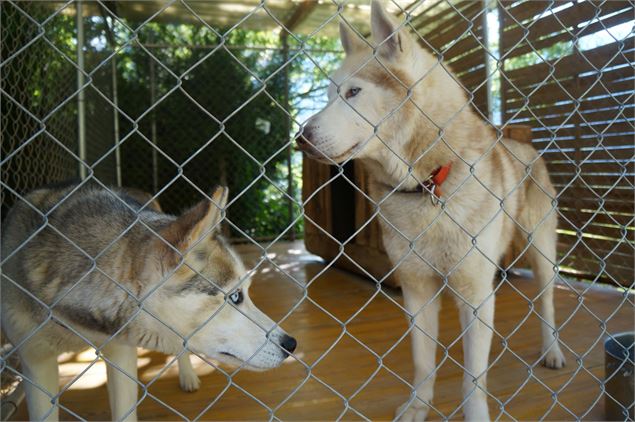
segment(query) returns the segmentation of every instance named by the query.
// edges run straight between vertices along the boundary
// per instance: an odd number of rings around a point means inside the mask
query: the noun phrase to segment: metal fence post
[[[77,86],[79,91],[78,96],[78,110],[77,114],[78,130],[78,155],[80,159],[79,166],[79,174],[81,179],[85,179],[86,175],[86,170],[85,166],[86,158],[86,132],[85,109],[85,93],[83,88],[85,81],[84,69],[85,69],[84,51],[85,38],[83,20],[83,3],[81,0],[76,3],[76,12],[77,18],[76,22],[77,30]]]
[[[282,43],[283,64],[285,62],[284,77],[284,92],[283,105],[286,112],[288,115],[290,113],[289,90],[290,92],[289,75],[289,56],[288,33],[283,31],[280,38]],[[290,198],[294,198],[294,192],[292,166],[293,145],[291,141],[291,130],[290,119],[286,119],[285,134],[288,142],[287,155],[287,169],[288,173],[287,178],[287,193]],[[296,233],[295,224],[293,224],[294,217],[293,214],[293,201],[289,200],[288,203],[288,219],[290,227],[289,237],[292,241],[296,239]]]
[[[158,175],[158,163],[157,140],[156,113],[154,108],[156,100],[156,76],[155,65],[153,57],[149,56],[150,90],[150,101],[153,108],[151,115],[151,141],[153,146],[152,151],[152,171],[153,193],[157,192],[159,188]]]

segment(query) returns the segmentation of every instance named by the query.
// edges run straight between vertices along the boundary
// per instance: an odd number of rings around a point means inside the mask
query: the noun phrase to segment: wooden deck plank
[[[270,412],[235,386],[244,389],[275,411],[275,416],[282,420],[332,420],[343,414],[347,420],[361,419],[355,411],[370,419],[383,420],[392,418],[395,408],[407,399],[413,368],[406,320],[400,308],[401,298],[399,291],[390,289],[378,293],[374,284],[341,270],[331,269],[316,278],[325,265],[320,259],[306,253],[300,242],[278,244],[268,252],[287,274],[282,274],[270,265],[261,267],[253,278],[252,293],[255,302],[275,319],[283,317],[303,296],[303,286],[309,282],[308,295],[315,303],[304,299],[282,326],[296,337],[299,343],[297,355],[305,364],[289,360],[281,368],[265,373],[241,372],[229,379],[219,371],[209,367],[197,357],[191,358],[202,380],[201,389],[194,393],[180,392],[175,362],[148,390],[137,411],[141,420],[179,420],[182,416],[166,408],[161,402],[168,404],[185,417],[220,420],[269,420]],[[488,390],[493,396],[489,401],[492,418],[534,420],[546,415],[549,420],[573,419],[573,415],[586,415],[585,419],[604,419],[600,381],[603,376],[603,344],[596,340],[605,336],[599,319],[613,315],[606,325],[609,332],[633,330],[633,306],[616,290],[590,288],[580,299],[580,283],[575,283],[577,291],[561,285],[555,292],[558,323],[562,323],[575,310],[575,315],[561,331],[568,366],[561,370],[549,370],[539,365],[540,333],[539,320],[518,290],[531,299],[536,289],[530,279],[515,278],[512,285],[503,282],[496,296],[496,331],[490,362],[495,362],[489,372]],[[437,359],[439,365],[433,406],[444,415],[452,414],[460,403],[462,369],[450,358],[460,362],[462,354],[457,313],[450,297],[444,297]],[[102,362],[61,396],[62,403],[86,419],[109,420],[104,366]],[[141,351],[139,361],[139,374],[144,383],[150,382],[172,358],[155,352]],[[64,382],[83,369],[89,352],[71,358],[61,366]],[[253,247],[239,247],[247,262],[252,264],[260,255]],[[27,419],[26,407],[23,403],[13,420]],[[430,419],[437,420],[442,416],[431,411]],[[343,323],[347,320],[346,331],[329,313]],[[221,394],[212,409],[204,409]],[[347,410],[344,398],[352,396]],[[526,364],[532,365],[530,381]],[[62,411],[62,419],[74,419]],[[462,419],[460,409],[453,419]],[[573,352],[584,357],[578,362]],[[292,282],[288,275],[295,277],[298,283]],[[559,391],[555,403],[553,391]],[[501,343],[505,336],[507,348]]]

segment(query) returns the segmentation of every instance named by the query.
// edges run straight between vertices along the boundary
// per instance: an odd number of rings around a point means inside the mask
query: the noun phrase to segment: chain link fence
[[[73,109],[54,112],[61,102],[74,93],[74,69],[57,59],[57,52],[47,47],[44,41],[35,41],[33,48],[20,51],[37,36],[38,28],[30,19],[43,20],[51,13],[49,9],[40,4],[27,5],[24,14],[13,8],[3,8],[2,23],[2,50],[3,60],[11,56],[16,58],[3,66],[2,90],[16,101],[2,100],[2,157],[8,157],[12,152],[17,151],[2,167],[2,180],[20,192],[26,192],[35,187],[51,181],[75,176],[77,163],[64,149],[74,150],[76,143],[76,121]],[[62,139],[54,140],[42,132],[42,123],[37,116],[48,117],[47,126]],[[3,215],[14,201],[3,188],[2,193]],[[56,28],[51,28],[53,34],[57,34]],[[49,66],[39,66],[46,62]]]
[[[428,417],[451,419],[470,409],[471,397],[483,395],[498,407],[497,418],[523,419],[507,409],[516,399],[533,399],[522,387],[535,382],[551,394],[550,408],[533,418],[547,418],[554,407],[562,408],[567,418],[582,420],[601,399],[617,404],[625,419],[632,418],[633,402],[622,402],[605,384],[633,362],[632,353],[606,379],[585,361],[615,324],[632,329],[633,304],[634,215],[633,196],[635,116],[633,104],[634,4],[630,1],[492,1],[427,0],[386,2],[387,11],[400,23],[397,29],[411,33],[468,95],[457,116],[467,109],[496,130],[497,140],[472,164],[472,170],[495,148],[511,125],[526,125],[531,141],[547,165],[557,194],[551,200],[559,218],[558,261],[548,263],[559,271],[536,297],[515,286],[508,273],[522,263],[517,255],[485,258],[501,273],[502,281],[479,303],[468,304],[476,315],[508,286],[529,306],[529,313],[504,335],[478,316],[504,349],[472,377],[475,387],[449,411],[417,395],[445,363],[467,370],[452,350],[470,333],[470,323],[447,341],[434,338],[436,328],[421,320],[430,302],[415,311],[405,308],[399,294],[386,287],[414,255],[426,262],[414,246],[437,220],[418,233],[407,233],[389,220],[387,224],[410,243],[406,256],[388,259],[378,220],[388,220],[380,199],[371,197],[369,169],[347,159],[328,168],[305,160],[294,148],[294,135],[312,115],[326,107],[329,84],[337,91],[334,97],[349,100],[347,92],[338,92],[349,79],[337,80],[333,74],[344,57],[336,27],[342,21],[359,40],[370,35],[370,7],[366,1],[132,2],[0,2],[1,24],[0,78],[2,141],[0,158],[2,217],[17,203],[36,209],[25,197],[33,188],[74,178],[86,185],[96,184],[118,194],[117,186],[148,192],[166,213],[176,215],[208,195],[211,185],[229,186],[231,198],[223,213],[222,232],[235,243],[248,243],[257,256],[249,261],[257,278],[269,271],[299,293],[296,300],[277,317],[273,328],[255,322],[231,299],[248,277],[229,290],[215,280],[209,280],[226,307],[238,310],[266,334],[267,340],[236,370],[229,371],[197,352],[202,365],[225,376],[227,384],[197,407],[195,418],[214,417],[215,406],[231,386],[266,414],[242,413],[238,405],[235,417],[281,419],[280,413],[307,384],[314,383],[342,402],[342,410],[335,418],[373,418],[356,400],[362,391],[384,372],[408,387],[408,404],[429,408]],[[178,270],[171,271],[146,295],[135,295],[124,281],[105,273],[98,262],[111,246],[130,235],[137,223],[151,229],[138,208],[136,220],[92,255],[76,240],[66,240],[88,258],[90,271],[78,275],[69,291],[80,289],[94,272],[132,297],[139,309],[99,346],[82,330],[57,319],[55,307],[63,298],[48,303],[3,269],[2,290],[15,289],[45,310],[45,322],[61,324],[98,353],[57,392],[37,384],[17,360],[37,330],[12,346],[3,335],[2,390],[5,395],[20,381],[46,394],[50,402],[75,418],[87,418],[59,398],[93,366],[105,361],[110,371],[129,372],[105,353],[133,320],[146,313],[168,329],[177,332],[143,306]],[[291,390],[255,394],[243,386],[246,366],[267,348],[280,324],[293,324],[309,305],[340,332],[311,362],[297,352],[289,358],[304,371]],[[506,345],[531,315],[537,315],[559,345],[574,358],[572,376],[555,389],[536,375],[538,363]],[[322,276],[337,267],[349,268],[373,280],[376,290],[344,319],[320,298],[312,297],[311,289]],[[369,310],[374,300],[383,300],[409,321],[408,328],[380,353],[351,331],[355,318]],[[442,349],[444,356],[425,379],[408,379],[385,362],[415,332],[421,332]],[[320,366],[346,340],[373,357],[377,365],[352,389],[338,385]],[[142,392],[136,406],[146,398],[169,410],[169,416],[191,419],[177,404],[153,390],[153,383],[179,359],[188,357],[192,336],[212,323],[220,309],[180,338],[182,349],[147,383],[134,380]],[[503,399],[482,382],[487,371],[494,370],[504,351],[515,356],[527,377]],[[562,326],[552,326],[534,307],[556,283],[579,300],[569,315],[557,315]],[[601,332],[585,352],[569,346],[558,334],[581,311],[590,314]],[[588,376],[600,391],[583,411],[570,410],[560,397],[570,393],[565,389],[578,376]],[[307,248],[328,261],[300,276],[291,269],[297,249],[282,242],[305,237]],[[377,119],[367,145],[379,132],[383,124],[409,105],[417,85],[426,83],[426,73],[409,85],[392,73],[404,94],[396,107]],[[599,284],[612,286],[616,307],[604,315],[583,300]],[[449,282],[449,272],[435,269],[443,287],[429,299],[435,303],[444,291],[468,303]],[[433,146],[440,145],[453,121],[436,121],[415,105],[435,129]],[[426,158],[426,151],[406,166],[403,178],[387,195],[400,195],[399,188]],[[35,233],[0,258],[4,268],[35,239]],[[49,221],[65,199],[48,211],[36,211],[47,228],[59,232]],[[381,55],[379,47],[356,73]],[[201,277],[208,278],[188,262],[180,262]],[[397,417],[412,416],[405,407],[396,413]],[[379,142],[397,156],[388,139]],[[118,415],[135,416],[135,406]],[[569,276],[586,282],[579,286]]]

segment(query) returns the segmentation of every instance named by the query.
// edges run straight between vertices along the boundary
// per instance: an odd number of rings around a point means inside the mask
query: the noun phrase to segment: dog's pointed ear
[[[340,21],[339,27],[340,37],[341,43],[346,54],[349,55],[361,49],[367,45],[363,39],[344,21]]]
[[[185,212],[174,221],[167,226],[161,233],[162,237],[181,252],[186,252],[200,241],[203,237],[211,235],[214,230],[218,229],[228,198],[228,189],[225,187],[216,187],[211,196],[211,201],[204,199],[196,205]]]
[[[378,55],[386,59],[391,59],[395,58],[410,48],[410,36],[396,24],[391,16],[389,16],[379,0],[373,0],[371,4],[371,31],[374,43],[378,48]]]

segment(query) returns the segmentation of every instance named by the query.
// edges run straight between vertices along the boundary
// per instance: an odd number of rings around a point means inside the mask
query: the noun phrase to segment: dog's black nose
[[[308,143],[311,141],[312,135],[312,131],[310,127],[309,126],[305,126],[297,133],[295,138],[297,145],[301,148],[305,147],[310,144]]]
[[[296,139],[295,139],[298,146],[301,147],[308,143],[307,142],[305,138],[303,136],[301,132],[300,131],[297,135],[296,133]]]
[[[297,342],[296,339],[290,336],[285,334],[282,338],[282,339],[280,344],[283,349],[289,354],[294,352],[297,346]]]

